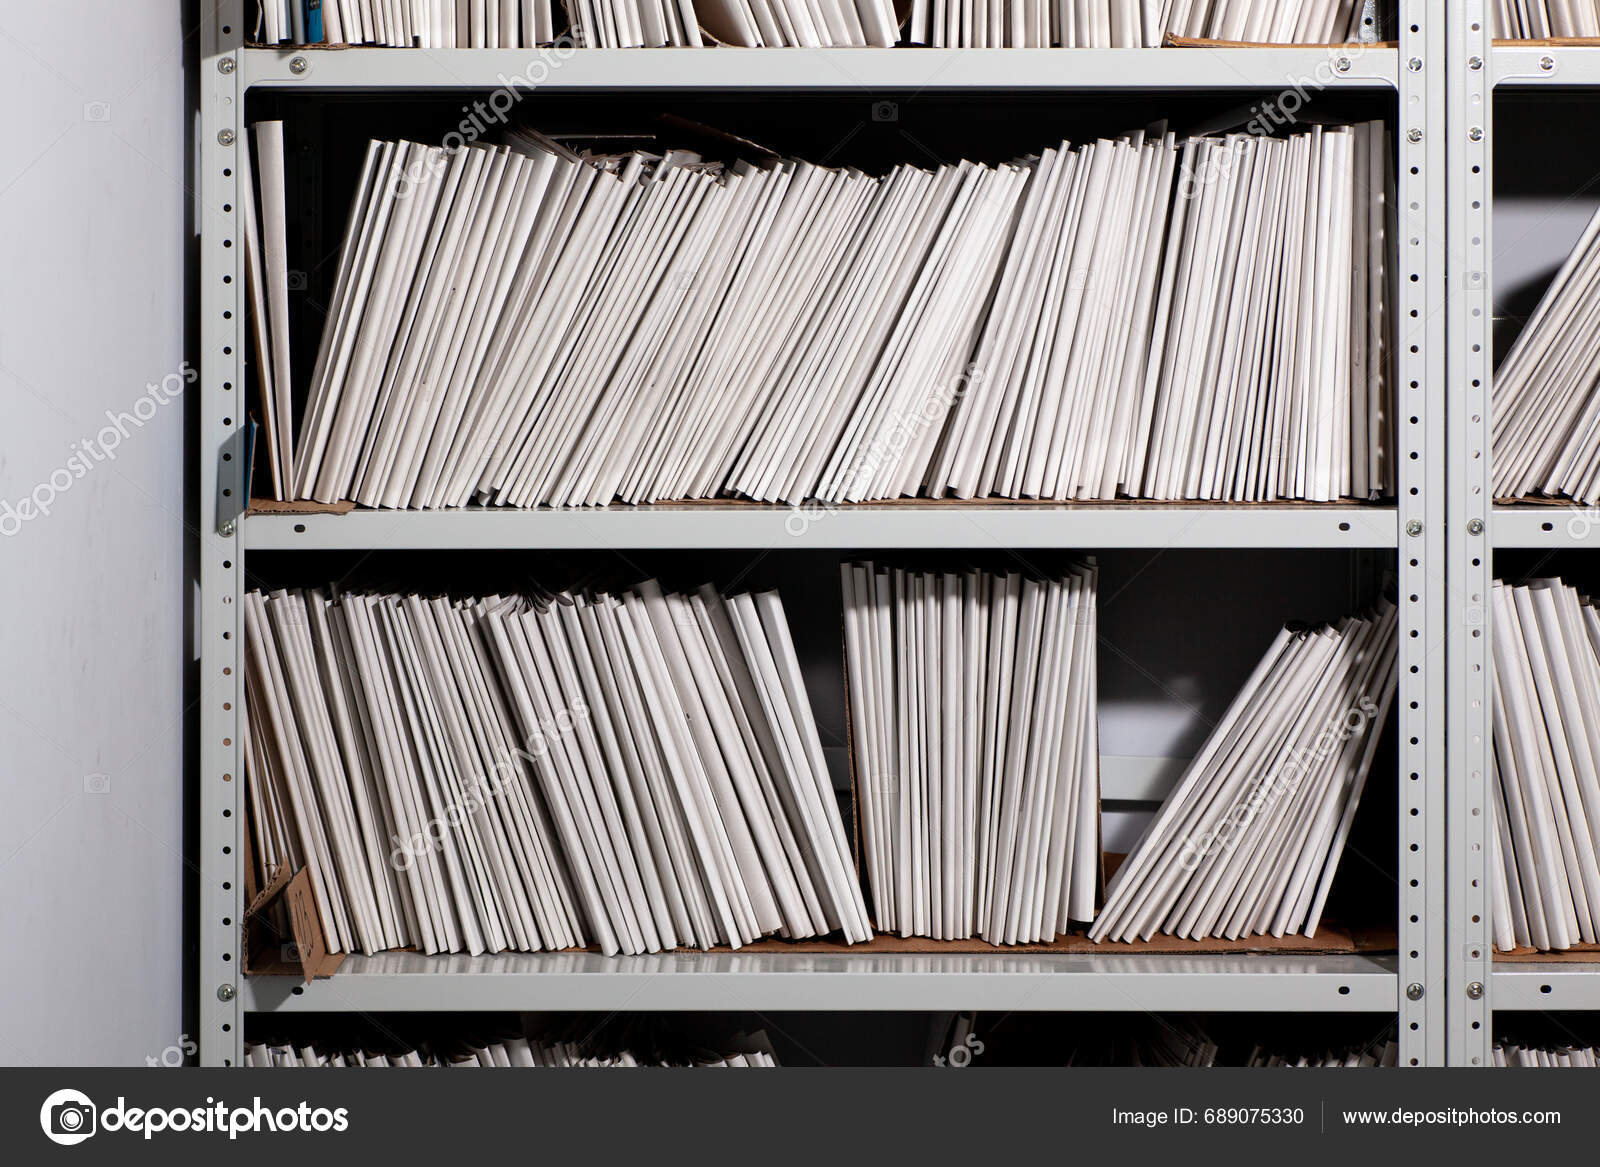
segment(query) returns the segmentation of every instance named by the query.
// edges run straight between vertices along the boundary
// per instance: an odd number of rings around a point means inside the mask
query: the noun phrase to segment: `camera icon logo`
[[[71,1146],[82,1142],[95,1134],[97,1126],[97,1107],[86,1095],[74,1089],[61,1089],[50,1094],[41,1106],[40,1117],[41,1127],[48,1138],[57,1145]]]

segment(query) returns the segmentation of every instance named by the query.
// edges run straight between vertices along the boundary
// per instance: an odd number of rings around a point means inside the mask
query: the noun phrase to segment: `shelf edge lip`
[[[878,506],[859,504],[841,509],[693,506],[540,511],[358,511],[345,514],[249,514],[240,526],[246,551],[421,549],[510,550],[533,548],[741,549],[962,548],[1295,548],[1396,549],[1399,539],[1398,514],[1393,507],[1262,506],[1250,508],[1122,505]]]
[[[1600,956],[1595,963],[1527,964],[1495,964],[1491,971],[1491,1003],[1495,1011],[1600,1011]],[[1550,993],[1543,992],[1543,986],[1550,986]]]
[[[1600,509],[1573,504],[1569,506],[1519,505],[1495,506],[1491,511],[1490,538],[1494,549],[1600,549]]]
[[[1238,963],[1238,957],[1187,957],[1164,954],[1145,958],[1158,967],[1136,972],[1106,972],[1093,967],[1098,961],[1078,955],[1055,958],[1063,967],[965,973],[960,971],[912,972],[804,968],[793,971],[738,972],[681,970],[484,973],[341,973],[295,992],[292,978],[246,978],[240,990],[245,1013],[432,1011],[436,1012],[625,1009],[630,1011],[825,1010],[910,1012],[968,1008],[1116,1012],[1132,1010],[1250,1012],[1397,1012],[1399,980],[1393,956],[1253,957],[1279,966],[1250,971],[1204,972],[1205,960]],[[1311,971],[1285,960],[1345,963],[1347,968],[1324,967]],[[838,966],[851,958],[828,958]],[[1164,960],[1176,967],[1159,969]]]
[[[1491,51],[1492,87],[1512,89],[1567,88],[1600,88],[1600,44],[1592,46],[1562,45],[1496,45]],[[1542,61],[1548,57],[1554,66],[1549,69],[1543,68]]]
[[[542,61],[548,78],[526,87],[561,89],[830,89],[1191,90],[1398,90],[1399,49],[1385,48],[1351,51],[1312,47],[1107,49],[991,49],[859,48],[809,49],[668,48],[568,50],[566,57],[551,49],[464,49],[432,50],[367,47],[333,50],[300,47],[240,49],[240,89],[434,89],[499,88],[529,76],[520,69]],[[290,60],[305,62],[301,73],[290,72]],[[1348,58],[1347,72],[1338,72],[1334,62]]]

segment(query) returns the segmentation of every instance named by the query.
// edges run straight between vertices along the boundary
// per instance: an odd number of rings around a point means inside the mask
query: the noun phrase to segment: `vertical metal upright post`
[[[1448,1060],[1451,1065],[1488,1066],[1491,1037],[1490,964],[1492,954],[1489,885],[1491,802],[1488,788],[1492,742],[1492,493],[1490,471],[1492,345],[1490,275],[1491,222],[1492,40],[1486,0],[1459,0],[1451,6],[1448,50],[1448,220],[1449,347],[1448,356],[1448,625],[1449,629],[1448,782]]]
[[[200,1061],[206,1065],[240,1064],[243,1038],[239,988],[244,969],[240,943],[243,861],[243,773],[240,726],[243,705],[241,604],[243,567],[237,517],[246,503],[242,438],[245,423],[243,241],[238,231],[238,184],[242,178],[240,139],[245,132],[238,64],[244,29],[244,0],[206,0],[202,14],[200,75],[198,220],[201,246],[201,313],[199,478],[200,502],[200,581],[198,632],[201,676],[199,770],[188,779],[198,786],[201,855],[191,865],[199,871],[200,951],[197,964]]]
[[[1444,799],[1443,726],[1445,696],[1443,599],[1444,499],[1444,234],[1444,16],[1440,6],[1420,0],[1402,0],[1399,13],[1398,171],[1396,221],[1398,232],[1394,336],[1398,350],[1395,410],[1399,536],[1399,740],[1398,1016],[1401,1065],[1439,1065],[1444,1061]]]

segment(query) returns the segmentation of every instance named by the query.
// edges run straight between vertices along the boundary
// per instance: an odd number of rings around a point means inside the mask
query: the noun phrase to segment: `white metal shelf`
[[[367,48],[340,50],[240,49],[241,86],[353,90],[529,87],[571,89],[857,89],[880,90],[966,89],[1347,89],[1396,88],[1399,50],[1347,46],[1339,48],[1055,49],[616,49],[462,49],[440,50]]]
[[[1567,507],[1536,505],[1494,507],[1491,520],[1492,545],[1497,548],[1579,548],[1600,549],[1600,510],[1573,504]]]
[[[1600,87],[1600,46],[1529,46],[1498,46],[1492,49],[1492,76],[1495,87],[1520,88],[1541,87],[1558,88]]]
[[[245,1013],[325,1012],[642,1010],[1055,1011],[1284,1011],[1395,1012],[1399,983],[1393,958],[1350,955],[1319,956],[1037,955],[997,953],[993,955],[836,955],[753,953],[679,953],[618,958],[586,953],[432,957],[407,952],[348,957],[334,977],[305,986],[293,977],[251,977],[242,986]]]
[[[761,549],[987,547],[1068,548],[1263,548],[1270,547],[1395,548],[1398,519],[1393,508],[1298,506],[1211,507],[1115,505],[1106,506],[938,505],[778,508],[735,505],[692,505],[532,511],[477,509],[426,512],[358,511],[340,515],[254,514],[241,524],[247,551],[363,549],[654,548],[757,548]]]
[[[1600,1010],[1600,964],[1554,963],[1550,964],[1496,964],[1492,973],[1491,998],[1495,1011],[1515,1011]]]

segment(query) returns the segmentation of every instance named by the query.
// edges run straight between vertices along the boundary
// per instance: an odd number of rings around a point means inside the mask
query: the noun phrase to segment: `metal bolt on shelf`
[[[1335,63],[1335,68],[1338,73],[1348,73],[1352,67],[1352,63],[1349,57],[1339,57]]]
[[[1480,127],[1472,127],[1469,131],[1468,135],[1470,139],[1475,142],[1482,141],[1484,137],[1484,130]]]
[[[225,1002],[229,1002],[233,1000],[236,994],[235,987],[230,983],[224,983],[218,987],[216,994],[219,1001]]]
[[[1424,995],[1424,987],[1419,983],[1413,983],[1407,986],[1406,993],[1407,998],[1412,1001],[1416,1001],[1421,1000]]]
[[[235,140],[235,134],[233,130],[228,128],[224,128],[218,132],[217,139],[219,143],[224,146],[231,146]]]
[[[1482,57],[1478,56],[1474,56],[1468,59],[1468,68],[1474,71],[1482,70],[1484,62]]]
[[[1553,72],[1556,67],[1556,61],[1549,55],[1541,57],[1539,64],[1542,71],[1549,72]]]
[[[1407,534],[1412,537],[1417,537],[1422,535],[1424,530],[1424,526],[1421,520],[1413,519],[1407,522],[1406,527]]]
[[[305,57],[301,56],[294,56],[289,62],[288,67],[291,74],[298,76],[304,75],[309,70],[309,63]]]
[[[230,57],[223,57],[218,60],[218,71],[223,74],[231,74],[235,71],[236,65],[234,58]]]
[[[1467,987],[1467,995],[1470,1000],[1478,1000],[1482,998],[1484,994],[1484,985],[1480,982],[1471,982]]]
[[[1408,60],[1407,65],[1408,70],[1414,73],[1422,71],[1423,63],[1420,58],[1413,57]]]
[[[1485,529],[1485,525],[1482,519],[1473,519],[1468,522],[1467,528],[1469,533],[1475,536],[1482,535]]]
[[[1419,128],[1413,128],[1408,131],[1407,137],[1412,144],[1419,143],[1423,140],[1423,131]]]

